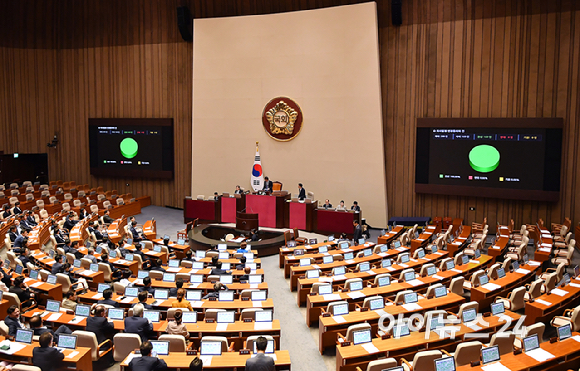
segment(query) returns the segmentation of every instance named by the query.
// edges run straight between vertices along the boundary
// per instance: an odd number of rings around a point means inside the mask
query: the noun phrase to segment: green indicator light
[[[133,158],[137,155],[138,151],[138,144],[134,139],[130,138],[126,138],[121,141],[120,146],[121,153],[125,158],[129,159]]]
[[[474,170],[479,172],[486,173],[490,172],[494,170],[498,167],[500,159],[500,154],[498,150],[492,146],[488,145],[480,145],[475,147],[470,151],[469,156],[469,161],[470,165]]]

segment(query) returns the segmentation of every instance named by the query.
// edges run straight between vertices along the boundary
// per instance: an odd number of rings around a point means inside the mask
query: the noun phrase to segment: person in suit
[[[53,335],[49,332],[44,332],[41,336],[40,334],[39,343],[40,347],[35,347],[33,350],[33,354],[32,361],[34,366],[39,367],[43,371],[54,371],[60,368],[62,361],[64,358],[64,354],[57,349],[53,347]]]
[[[267,347],[268,342],[266,338],[260,335],[256,340],[256,344],[257,354],[253,357],[246,359],[245,370],[248,371],[275,371],[275,364],[274,359],[265,355],[265,351]]]
[[[88,248],[87,255],[84,256],[84,258],[90,260],[92,264],[98,264],[98,260],[97,259],[94,255],[94,249],[92,248]]]
[[[34,213],[31,211],[27,211],[27,215],[26,220],[27,224],[31,226],[36,226],[37,224],[36,220],[34,217]]]
[[[259,237],[258,231],[256,229],[252,229],[251,232],[251,236],[250,240],[253,242],[258,242],[260,238]]]
[[[19,259],[22,263],[24,267],[27,267],[27,263],[32,263],[32,262],[29,257],[29,252],[28,248],[24,247],[25,248],[21,249],[21,253],[19,257]]]
[[[115,333],[115,331],[113,323],[108,321],[105,315],[106,309],[102,304],[98,304],[93,311],[93,316],[86,319],[86,331],[92,332],[96,335],[98,344],[100,344],[108,339],[112,339]],[[100,349],[108,349],[111,345],[107,345]]]
[[[135,243],[134,245],[135,249],[134,251],[126,250],[130,253],[132,253],[135,255],[139,255],[141,258],[143,262],[144,262],[150,259],[149,258],[142,250],[142,245],[139,243]]]
[[[63,292],[63,299],[62,303],[61,308],[68,309],[74,312],[76,311],[77,301],[76,303],[77,298],[75,292],[73,291],[69,291],[71,292]]]
[[[5,284],[7,288],[10,288],[12,285],[11,275],[10,274],[5,272],[3,268],[4,263],[5,262],[0,259],[0,281]]]
[[[214,192],[214,201],[218,201],[219,199],[219,197],[218,192]]]
[[[237,264],[235,267],[236,270],[241,270],[245,268],[246,263],[247,259],[246,256],[242,256],[240,259],[240,264]]]
[[[143,280],[143,286],[141,287],[139,287],[139,292],[148,292],[148,294],[154,295],[155,291],[155,289],[150,285],[152,285],[151,278],[149,277],[145,277]]]
[[[54,275],[58,274],[56,273],[61,273],[62,271],[63,263],[62,265],[63,256],[59,254],[54,257],[55,261],[55,262],[52,267],[51,272]]]
[[[42,317],[39,315],[35,315],[29,320],[30,328],[34,331],[34,335],[39,336],[46,332],[50,332],[53,336],[56,342],[58,342],[58,336],[61,334],[72,334],[72,330],[65,325],[58,326],[60,327],[54,332],[46,327],[43,323]]]
[[[238,185],[236,185],[236,188],[234,194],[241,194],[244,192],[240,189],[242,188]]]
[[[68,239],[65,233],[61,231],[60,227],[57,223],[54,228],[53,231],[53,235],[56,241],[58,246],[60,246],[64,245],[65,253],[67,253],[66,246],[67,246],[66,242]],[[70,246],[70,240],[69,242],[69,248]]]
[[[191,361],[188,371],[202,371],[203,369],[203,362],[200,358],[196,357]]]
[[[241,281],[249,281],[249,275],[251,272],[251,268],[249,267],[245,267],[244,270],[244,275],[239,276],[238,280]]]
[[[228,274],[230,273],[226,270],[221,269],[222,265],[222,262],[218,261],[216,264],[216,268],[212,269],[210,275],[223,275]]]
[[[138,222],[134,221],[131,223],[131,227],[129,229],[132,236],[134,242],[138,242],[144,239],[146,239],[136,230],[137,223]]]
[[[12,214],[10,208],[8,204],[5,204],[3,210],[2,214],[2,218],[5,219],[11,216]]]
[[[147,342],[148,338],[153,332],[153,327],[151,322],[147,319],[142,317],[144,308],[142,304],[136,304],[133,308],[133,317],[126,317],[124,320],[124,331],[127,333],[133,333],[139,335],[141,339],[142,343]]]
[[[324,204],[323,207],[325,209],[331,209],[332,207],[332,203],[331,205],[328,199],[326,199]]]
[[[298,186],[299,191],[298,198],[300,200],[304,200],[306,197],[306,192],[304,188],[302,183],[299,183]]]
[[[268,179],[270,178],[266,176],[264,179],[264,182],[263,191],[268,192],[272,192],[273,188],[273,182]]]
[[[110,262],[109,261],[109,256],[106,252],[101,255],[101,263],[106,264],[108,265],[111,270],[113,282],[118,280],[122,277],[123,273],[122,269],[116,267]]]
[[[12,209],[13,216],[14,215],[18,215],[22,213],[22,211],[20,207],[20,201],[17,201]]]
[[[146,341],[141,344],[140,349],[141,357],[136,357],[132,359],[128,366],[130,370],[137,371],[163,371],[167,369],[167,365],[165,361],[156,357],[150,357],[153,347],[150,341]]]
[[[362,229],[358,221],[356,220],[353,221],[354,229],[354,233],[353,240],[354,240],[356,244],[361,237],[362,239]]]
[[[214,284],[214,291],[207,294],[202,298],[203,300],[211,298],[218,298],[219,296],[219,291],[222,290],[228,290],[227,286],[224,284],[218,282]]]
[[[351,205],[351,210],[355,211],[360,212],[360,207],[358,206],[358,202],[356,201],[354,201],[352,207]]]
[[[17,305],[13,305],[7,309],[7,316],[4,321],[9,330],[8,333],[9,336],[16,336],[17,329],[23,329],[25,328],[20,319],[20,310]]]
[[[169,297],[176,297],[177,295],[177,291],[182,288],[184,283],[182,278],[180,277],[176,279],[175,283],[176,287],[174,288],[170,288],[169,295]]]
[[[93,233],[98,241],[104,240],[103,239],[103,235],[99,229],[99,226],[98,221],[95,221],[92,226],[89,226],[88,228],[90,233]]]
[[[110,288],[108,288],[103,291],[102,296],[103,294],[103,299],[99,300],[96,304],[103,304],[110,305],[116,308],[120,307],[119,303],[111,299],[113,294],[113,290]]]
[[[137,303],[132,306],[133,308],[138,304],[139,304],[143,305],[144,309],[148,309],[149,310],[153,309],[152,305],[148,304],[147,305],[148,293],[147,291],[142,291],[138,293],[138,303]]]
[[[16,253],[21,253],[23,248],[26,246],[28,239],[28,230],[23,228],[22,233],[23,234],[18,235],[13,244],[13,249],[14,249]]]
[[[14,286],[10,288],[9,292],[16,294],[21,302],[21,306],[25,308],[34,304],[30,301],[24,304],[24,302],[34,297],[34,294],[30,290],[24,281],[26,277],[22,276],[19,276],[14,279]]]
[[[63,226],[65,229],[69,230],[69,231],[73,229],[74,227],[78,222],[78,220],[75,220],[75,213],[71,211],[66,217]]]
[[[166,270],[162,265],[162,260],[158,258],[152,258],[151,260],[150,258],[151,264],[151,266],[149,270],[153,270],[162,272],[166,272]]]
[[[103,222],[108,225],[114,222],[114,219],[110,217],[110,210],[105,210],[104,214],[102,218],[103,218]]]
[[[9,227],[9,237],[12,243],[14,243],[19,235],[17,228],[15,225],[13,225]]]

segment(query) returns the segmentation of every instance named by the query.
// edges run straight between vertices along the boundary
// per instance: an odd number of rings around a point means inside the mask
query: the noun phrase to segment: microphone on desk
[[[244,209],[239,212],[241,213],[245,212],[246,208],[244,208]]]

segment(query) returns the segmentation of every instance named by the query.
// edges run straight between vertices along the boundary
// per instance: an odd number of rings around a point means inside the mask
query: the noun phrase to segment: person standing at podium
[[[235,194],[241,194],[244,192],[240,189],[242,188],[238,185],[236,185],[236,189],[234,193]]]
[[[268,192],[272,192],[273,188],[273,182],[268,179],[270,178],[266,176],[264,179],[264,182],[263,191]]]
[[[299,183],[298,186],[299,191],[298,198],[300,200],[304,200],[306,197],[306,192],[304,188],[302,183]]]

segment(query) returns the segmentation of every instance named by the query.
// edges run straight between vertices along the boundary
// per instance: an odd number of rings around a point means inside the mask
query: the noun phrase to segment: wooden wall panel
[[[390,216],[431,215],[464,217],[469,223],[487,216],[491,223],[508,221],[511,217],[518,223],[535,221],[539,216],[549,222],[569,216],[576,222],[580,221],[580,154],[577,143],[579,135],[580,4],[573,0],[544,1],[540,0],[407,0],[403,2],[403,27],[390,25],[390,0],[377,0],[378,12],[388,205]],[[357,3],[363,0],[155,0],[151,1],[135,0],[23,0],[0,1],[0,151],[43,152],[56,131],[62,141],[58,148],[48,150],[52,179],[71,179],[135,194],[151,194],[154,204],[180,206],[182,198],[189,193],[191,164],[192,45],[181,40],[176,23],[176,6],[188,5],[197,18],[274,13]],[[565,133],[561,201],[555,204],[449,196],[420,195],[413,192],[415,159],[415,123],[417,117],[564,117]],[[95,179],[88,172],[87,129],[89,117],[173,117],[175,121],[175,179],[171,181]]]

